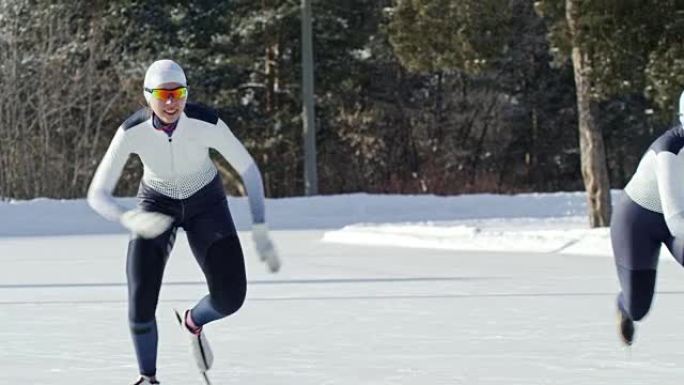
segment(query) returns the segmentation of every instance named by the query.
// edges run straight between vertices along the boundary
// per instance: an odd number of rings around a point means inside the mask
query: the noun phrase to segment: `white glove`
[[[173,218],[163,214],[155,212],[148,212],[136,209],[134,210],[130,210],[122,214],[120,220],[121,224],[135,234],[143,238],[148,239],[154,238],[160,235],[169,229],[173,222]]]
[[[257,224],[254,224],[252,228],[252,238],[255,244],[256,249],[261,261],[266,263],[270,272],[275,273],[279,271],[281,264],[277,253],[268,233],[268,226],[264,223]]]

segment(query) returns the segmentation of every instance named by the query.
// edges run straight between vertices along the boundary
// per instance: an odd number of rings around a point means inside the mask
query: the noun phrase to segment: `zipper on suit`
[[[171,162],[171,168],[172,180],[174,195],[178,197],[177,184],[177,180],[176,176],[175,163],[173,147],[173,141],[171,137],[168,138],[168,139]]]
[[[173,189],[175,197],[179,197],[178,185],[175,166],[175,161],[173,147],[173,141],[172,137],[169,137],[168,140],[170,152],[171,162],[171,169]],[[177,198],[180,202],[181,210],[181,221],[183,221],[185,214],[185,209],[183,199]]]

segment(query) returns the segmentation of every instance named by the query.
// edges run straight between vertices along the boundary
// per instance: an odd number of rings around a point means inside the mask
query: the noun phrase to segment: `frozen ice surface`
[[[616,333],[614,302],[617,286],[612,259],[597,256],[523,252],[517,253],[424,249],[322,242],[323,230],[282,230],[273,232],[284,261],[282,273],[269,276],[254,254],[248,232],[240,232],[248,264],[248,299],[238,314],[205,327],[217,358],[210,374],[215,384],[281,385],[476,384],[620,384],[678,384],[684,374],[684,338],[681,325],[684,321],[684,274],[676,263],[661,263],[656,299],[651,313],[638,328],[635,345],[629,351],[621,346]],[[125,257],[127,238],[124,234],[6,237],[0,239],[0,384],[65,385],[79,384],[130,385],[137,374],[126,318]],[[201,273],[190,253],[184,236],[180,236],[168,265],[157,315],[160,337],[158,374],[163,385],[201,384],[188,352],[185,336],[179,334],[170,309],[189,307],[206,292]]]

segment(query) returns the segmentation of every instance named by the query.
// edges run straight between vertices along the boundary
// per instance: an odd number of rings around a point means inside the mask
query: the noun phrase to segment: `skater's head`
[[[153,112],[163,121],[167,123],[175,122],[180,116],[184,109],[188,94],[186,77],[182,68],[178,64],[171,60],[158,60],[151,64],[146,73],[144,81],[144,96]]]

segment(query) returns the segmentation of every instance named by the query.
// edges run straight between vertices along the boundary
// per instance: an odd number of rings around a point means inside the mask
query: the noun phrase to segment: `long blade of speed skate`
[[[180,312],[176,309],[173,309],[176,319],[182,329],[186,328],[185,327],[183,323],[183,317]],[[207,385],[212,385],[212,384],[206,372],[206,371],[199,370],[204,384]]]

